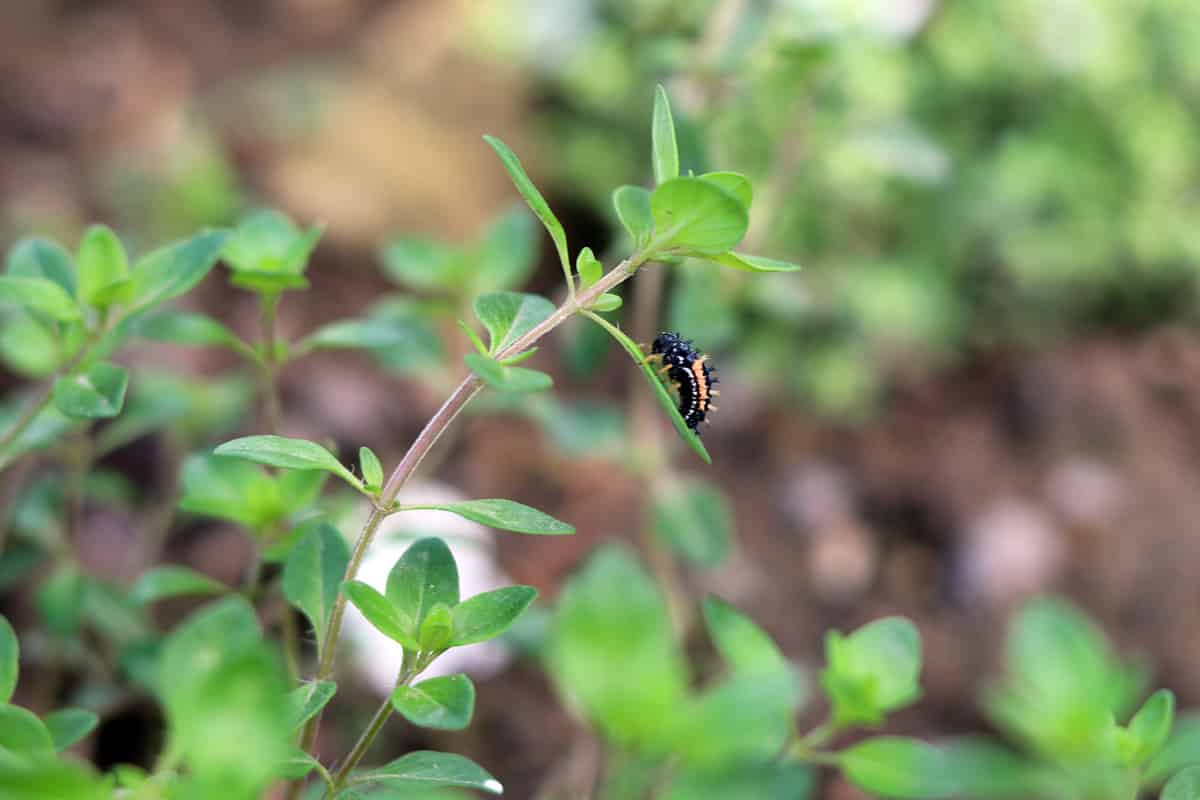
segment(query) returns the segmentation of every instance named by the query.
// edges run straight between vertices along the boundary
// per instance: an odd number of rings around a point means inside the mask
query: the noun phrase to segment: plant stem
[[[9,448],[49,404],[52,395],[53,379],[40,389],[34,399],[28,403],[25,409],[10,429],[0,436],[0,470],[5,466],[3,453]]]
[[[276,334],[276,323],[279,294],[275,292],[260,294],[260,321],[262,348],[262,387],[264,423],[269,433],[278,433],[281,417],[281,406],[277,382],[278,364],[278,352]]]
[[[281,616],[280,621],[285,662],[289,676],[294,684],[300,680],[299,656],[299,635],[297,623],[291,605],[284,599],[281,605]]]
[[[393,707],[390,694],[377,710],[349,754],[333,776],[332,785],[329,790],[330,795],[341,787],[352,772],[366,755],[374,741],[393,711]],[[407,685],[429,664],[428,660],[423,661],[409,651],[405,649],[401,669],[395,684],[395,689]]]
[[[418,435],[384,485],[377,505],[372,511],[358,536],[342,582],[354,580],[366,552],[384,518],[390,513],[398,494],[443,433],[470,399],[482,389],[481,381],[472,373],[463,379]],[[549,317],[497,354],[498,359],[510,357],[527,349],[571,316],[590,305],[602,294],[609,291],[631,277],[648,259],[642,252],[621,262],[594,284],[559,306]],[[327,680],[331,676],[347,600],[344,592],[339,592],[334,604],[325,636],[321,644],[317,680]],[[319,710],[307,723],[302,733],[300,747],[306,752],[311,750],[323,713]],[[288,789],[285,800],[296,800],[303,785],[303,779],[296,779]]]

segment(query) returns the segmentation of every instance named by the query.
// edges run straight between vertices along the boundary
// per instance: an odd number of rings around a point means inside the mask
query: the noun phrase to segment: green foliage
[[[52,739],[55,751],[61,751],[81,741],[95,729],[99,722],[99,717],[93,712],[84,709],[64,708],[47,714],[43,722]]]
[[[305,614],[313,628],[318,642],[323,642],[326,630],[350,556],[349,549],[339,532],[326,522],[308,525],[308,530],[293,547],[284,565],[282,589],[287,600]]]
[[[55,407],[67,417],[82,419],[99,419],[115,417],[119,414],[123,406],[129,378],[127,370],[115,364],[102,362],[94,365],[82,373],[57,379],[53,388],[53,399]]]
[[[392,703],[395,709],[413,724],[423,727],[447,730],[462,730],[468,726],[473,715],[475,700],[475,687],[467,675],[457,674],[423,681],[414,685],[398,687],[392,694]]]
[[[327,472],[341,478],[356,489],[363,489],[362,482],[332,454],[322,446],[306,440],[270,435],[259,435],[239,438],[218,446],[213,455],[240,458],[265,465],[294,470],[317,470]]]
[[[559,535],[574,534],[575,528],[531,507],[506,499],[478,499],[447,504],[411,505],[403,507],[411,509],[432,509],[450,512],[472,521],[498,529],[533,535]]]
[[[956,787],[949,780],[941,751],[921,741],[895,737],[877,737],[867,739],[844,750],[838,756],[838,763],[848,779],[867,791],[886,797],[905,798],[940,798],[953,796]]]
[[[1191,767],[1176,774],[1166,785],[1161,795],[1161,800],[1197,800],[1200,796],[1200,767]]]
[[[163,599],[180,596],[217,594],[224,593],[229,588],[207,576],[185,567],[177,566],[157,566],[149,569],[142,573],[130,589],[129,596],[132,601],[141,605],[148,605]]]
[[[524,200],[546,229],[554,243],[568,286],[573,286],[566,236],[562,226],[539,191],[529,178],[516,155],[500,140],[490,135],[483,138],[499,157],[508,174]]]
[[[264,641],[251,607],[242,598],[230,598],[201,610],[169,636],[163,647],[157,684],[168,722],[168,749],[188,765],[194,786],[221,791],[231,797],[250,798],[259,796],[288,752],[287,734],[290,717],[286,693],[286,675],[273,647]]]
[[[0,615],[0,702],[7,703],[11,700],[17,682],[19,670],[19,643],[14,630],[6,618]]]
[[[478,790],[497,795],[502,793],[502,784],[472,761],[456,754],[427,751],[417,751],[397,759],[382,767],[368,771],[355,778],[354,785],[371,784],[400,789],[428,789],[434,787],[458,787]],[[343,793],[336,796],[341,800],[346,800],[352,795]]]
[[[882,722],[886,714],[913,703],[920,696],[921,645],[919,633],[910,621],[902,618],[889,618],[873,622],[845,637],[833,630],[826,637],[826,666],[821,675],[821,684],[828,696],[833,710],[833,718],[838,725],[860,724],[875,725]]]
[[[274,294],[287,290],[308,288],[308,282],[304,275],[311,254],[324,232],[319,226],[303,231],[284,215],[278,212],[268,210],[254,213],[245,218],[230,235],[222,254],[232,273],[231,278],[234,285],[267,295]]]
[[[714,567],[722,563],[729,554],[733,537],[732,516],[724,496],[716,487],[702,480],[695,479],[681,482],[663,482],[653,487],[650,511],[654,534],[675,553],[687,561],[702,567]]]

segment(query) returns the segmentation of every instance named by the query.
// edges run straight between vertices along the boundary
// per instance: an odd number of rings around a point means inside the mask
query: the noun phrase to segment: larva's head
[[[663,363],[678,366],[689,366],[698,355],[689,342],[676,333],[663,332],[656,337],[651,346],[651,354],[662,356]]]

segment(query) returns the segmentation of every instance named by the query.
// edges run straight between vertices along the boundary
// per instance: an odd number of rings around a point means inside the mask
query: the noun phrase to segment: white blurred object
[[[989,607],[1001,608],[1048,589],[1065,568],[1067,548],[1061,532],[1050,517],[1038,507],[1017,498],[1006,498],[998,501],[968,523],[961,553],[961,578],[966,596]]]
[[[487,528],[444,511],[414,510],[394,514],[385,519],[359,570],[358,579],[383,592],[391,568],[411,543],[420,537],[435,536],[444,539],[454,555],[458,567],[461,597],[465,598],[514,583],[500,568],[496,559],[493,533]],[[351,646],[350,660],[355,670],[383,696],[392,692],[401,665],[402,647],[374,629],[352,605],[347,605],[343,631]],[[421,675],[421,679],[462,672],[478,678],[485,678],[499,672],[512,660],[512,652],[496,640],[450,650],[439,658]],[[399,503],[446,504],[468,499],[447,486],[439,484],[421,484],[405,488],[398,497]]]

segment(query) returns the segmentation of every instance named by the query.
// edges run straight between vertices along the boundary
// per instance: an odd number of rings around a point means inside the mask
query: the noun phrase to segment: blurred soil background
[[[715,591],[749,611],[802,666],[820,664],[823,632],[891,614],[911,615],[926,638],[925,701],[899,718],[903,731],[933,736],[986,729],[975,701],[987,676],[994,674],[1007,616],[1021,601],[1042,592],[1065,593],[1095,617],[1124,652],[1142,657],[1188,708],[1200,702],[1200,583],[1194,578],[1200,558],[1200,344],[1189,311],[1104,324],[1103,314],[1035,341],[999,336],[972,342],[954,359],[923,359],[900,346],[876,381],[870,410],[840,416],[787,389],[789,373],[800,369],[801,350],[766,356],[768,380],[741,380],[738,367],[725,369],[723,408],[704,436],[715,466],[702,472],[729,495],[737,530],[734,556],[720,569],[689,573],[684,580],[698,592]],[[247,207],[270,206],[328,229],[308,272],[314,289],[285,296],[279,319],[285,336],[360,312],[394,287],[380,269],[379,248],[390,236],[407,233],[458,242],[472,239],[517,196],[480,135],[496,133],[520,153],[567,228],[573,247],[589,243],[599,254],[620,243],[609,212],[556,163],[554,118],[579,112],[567,90],[488,44],[479,20],[507,16],[512,27],[542,23],[475,2],[367,0],[7,0],[0,11],[0,244],[34,232],[71,241],[92,220],[110,223],[136,252],[205,224],[229,224]],[[475,497],[513,497],[576,524],[579,534],[563,541],[499,535],[500,558],[510,575],[552,597],[567,575],[602,540],[639,540],[638,486],[603,456],[564,455],[529,418],[490,413],[464,418],[424,471]],[[315,354],[283,374],[284,433],[336,440],[345,456],[368,442],[392,465],[443,397],[445,386],[388,374],[366,356]],[[547,777],[570,766],[585,741],[534,665],[520,663],[480,685],[477,720],[465,733],[436,735],[392,725],[379,752],[420,745],[463,751],[505,778],[510,797],[532,797]],[[638,379],[616,353],[584,371],[563,368],[560,336],[537,356],[562,398],[622,402]],[[229,581],[236,580],[249,549],[239,533],[216,523],[175,530],[167,556]],[[101,763],[145,759],[156,745],[158,719],[149,702],[105,723],[93,754]],[[80,546],[89,570],[116,577],[138,533],[119,518],[92,516]],[[214,274],[188,302],[252,337],[257,313],[253,300]],[[141,345],[128,361],[215,376],[236,366],[224,352]],[[162,445],[151,436],[113,453],[106,462],[154,495]],[[561,276],[545,241],[539,268],[526,289],[554,295]],[[635,174],[616,178],[643,182],[650,169],[642,138],[634,142]],[[648,126],[648,93],[640,86],[631,117]],[[703,471],[689,453],[678,452],[685,471]],[[325,735],[352,737],[353,719]],[[771,254],[805,262],[806,250],[798,249]],[[17,592],[5,599],[5,610],[25,604]],[[17,375],[4,373],[0,390],[18,385]]]

